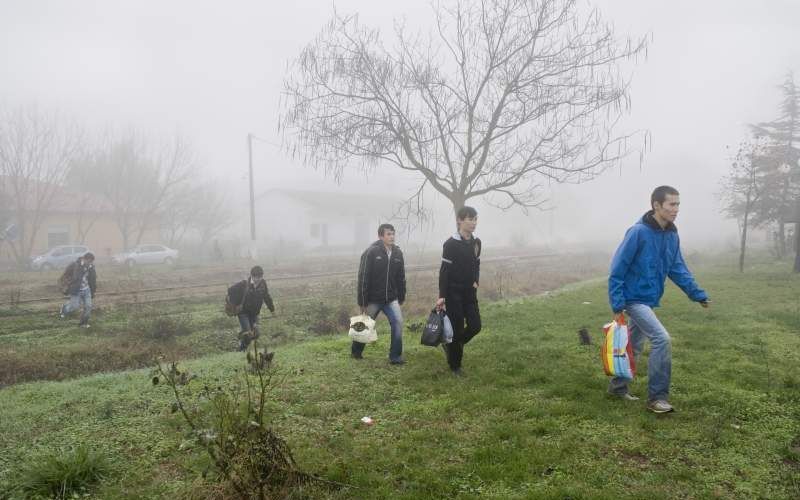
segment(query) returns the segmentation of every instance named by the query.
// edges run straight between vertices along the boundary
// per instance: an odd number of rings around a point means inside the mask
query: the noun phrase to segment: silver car
[[[79,245],[63,245],[54,247],[47,252],[31,259],[30,267],[34,270],[40,270],[45,271],[55,269],[59,269],[64,267],[90,251],[87,246]]]
[[[179,253],[178,251],[159,244],[143,244],[137,246],[130,250],[118,254],[113,257],[114,262],[120,264],[124,264],[131,268],[136,265],[149,264],[164,264],[171,265],[178,259]]]

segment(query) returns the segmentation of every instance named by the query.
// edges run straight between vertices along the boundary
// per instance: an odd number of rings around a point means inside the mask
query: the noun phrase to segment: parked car
[[[30,266],[32,270],[43,270],[43,271],[62,268],[91,250],[87,246],[79,245],[63,245],[54,247],[47,252],[31,259]]]
[[[159,264],[161,263],[171,265],[178,259],[179,253],[178,251],[159,244],[143,244],[116,255],[112,258],[115,263],[126,265],[130,267],[137,265],[148,264]]]

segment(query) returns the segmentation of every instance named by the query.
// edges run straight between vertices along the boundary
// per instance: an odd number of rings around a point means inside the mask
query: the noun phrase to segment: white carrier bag
[[[353,341],[365,344],[375,342],[377,339],[377,333],[375,327],[375,320],[367,315],[358,315],[350,318],[350,323],[349,336]]]

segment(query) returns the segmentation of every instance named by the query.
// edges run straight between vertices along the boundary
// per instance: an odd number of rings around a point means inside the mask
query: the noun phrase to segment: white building
[[[257,196],[255,201],[256,221],[256,231],[258,246],[283,255],[300,253],[341,254],[358,254],[371,242],[377,239],[377,228],[379,224],[390,220],[399,201],[392,198],[360,193],[311,191],[290,189],[271,189]]]

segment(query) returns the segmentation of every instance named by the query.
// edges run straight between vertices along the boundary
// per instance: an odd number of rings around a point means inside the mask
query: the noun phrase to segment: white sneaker
[[[90,328],[90,324],[86,323],[81,325],[80,326],[80,327],[85,328]]]
[[[648,410],[655,413],[666,413],[674,411],[674,408],[667,401],[663,400],[657,400],[653,401],[650,401],[647,406]]]

